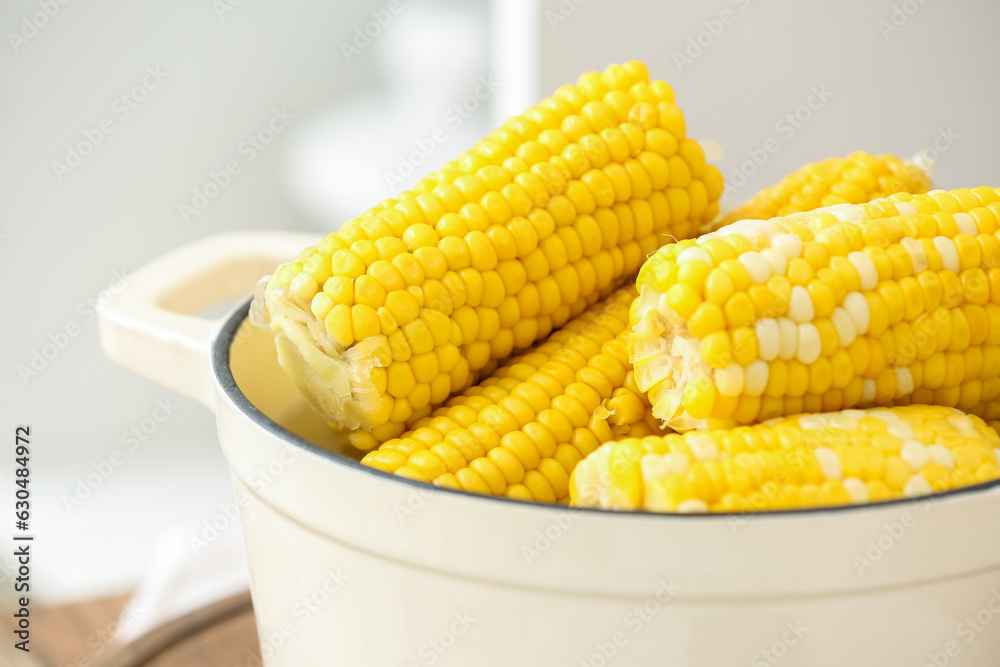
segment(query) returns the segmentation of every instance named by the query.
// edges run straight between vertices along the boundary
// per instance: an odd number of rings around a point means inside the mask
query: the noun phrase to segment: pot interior
[[[249,401],[267,417],[281,427],[322,448],[355,460],[360,460],[364,453],[349,445],[344,433],[331,428],[311,407],[279,365],[272,334],[253,325],[248,318],[243,318],[233,337],[229,359],[231,371],[236,384]]]

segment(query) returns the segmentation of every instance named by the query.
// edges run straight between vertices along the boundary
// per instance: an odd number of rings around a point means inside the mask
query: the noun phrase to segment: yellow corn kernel
[[[941,406],[912,405],[864,411],[853,410],[802,415],[736,429],[623,439],[605,443],[579,463],[570,478],[569,491],[572,505],[618,509],[642,509],[661,512],[744,512],[860,504],[914,497],[999,479],[1000,436],[977,417]],[[887,455],[884,441],[888,430],[913,432],[904,445]],[[972,431],[982,435],[972,438],[963,435]],[[398,465],[399,458],[382,460]]]

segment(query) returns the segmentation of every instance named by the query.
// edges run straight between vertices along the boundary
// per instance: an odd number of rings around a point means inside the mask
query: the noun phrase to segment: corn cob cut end
[[[374,418],[382,403],[378,391],[371,379],[371,371],[380,364],[373,352],[378,343],[374,336],[346,349],[340,347],[317,321],[300,308],[290,296],[287,287],[275,287],[273,277],[270,288],[259,289],[251,306],[252,321],[259,327],[268,329],[274,333],[279,364],[296,385],[315,411],[333,426],[348,429],[370,429]],[[284,267],[279,267],[274,276],[280,275]]]
[[[911,405],[887,409],[853,410],[779,418],[757,425],[733,429],[625,439],[604,444],[578,464],[570,481],[571,505],[623,510],[641,509],[669,513],[747,512],[858,504],[917,497],[1000,479],[1000,435],[979,418],[944,406]]]

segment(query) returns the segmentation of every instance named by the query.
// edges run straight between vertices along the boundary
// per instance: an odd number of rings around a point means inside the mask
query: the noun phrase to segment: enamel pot
[[[313,414],[278,366],[270,335],[247,322],[248,297],[219,321],[193,315],[219,299],[246,294],[258,278],[317,239],[299,234],[256,232],[216,236],[177,250],[146,266],[100,313],[102,346],[113,360],[213,409],[239,501],[261,648],[266,667],[556,666],[579,667],[752,666],[855,667],[1000,666],[1000,485],[995,483],[926,498],[846,508],[738,515],[663,515],[586,510],[478,496],[416,483],[362,466],[343,439]]]

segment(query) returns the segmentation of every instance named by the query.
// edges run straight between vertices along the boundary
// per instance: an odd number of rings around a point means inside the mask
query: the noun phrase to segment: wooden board
[[[245,593],[221,601],[163,625],[129,644],[122,645],[113,641],[117,622],[128,600],[127,595],[38,610],[33,621],[30,654],[18,651],[0,651],[0,665],[15,667],[211,667],[226,666],[259,667],[261,663],[253,612],[249,594]]]

